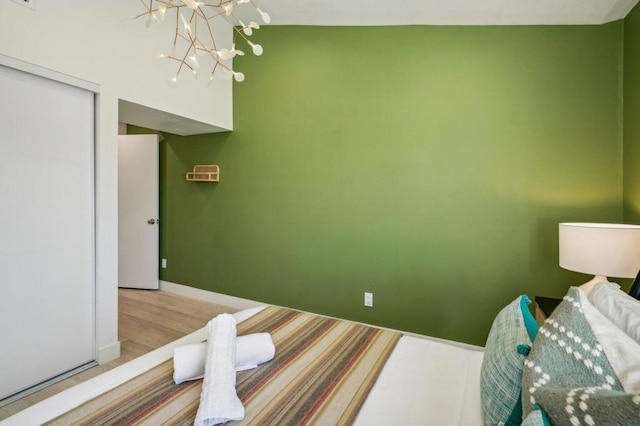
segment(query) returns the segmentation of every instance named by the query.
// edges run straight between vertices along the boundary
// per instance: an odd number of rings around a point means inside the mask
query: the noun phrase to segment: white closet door
[[[0,399],[92,361],[95,357],[94,233],[94,93],[0,65],[0,348]]]

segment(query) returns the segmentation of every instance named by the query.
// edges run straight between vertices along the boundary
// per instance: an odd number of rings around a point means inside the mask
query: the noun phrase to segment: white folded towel
[[[236,342],[236,320],[231,314],[220,314],[207,324],[207,333],[208,337],[207,354],[205,365],[205,372],[199,406],[194,424],[196,426],[205,426],[214,425],[234,420],[242,420],[244,416],[244,408],[237,395],[235,387],[236,383],[235,358]]]
[[[275,352],[275,347],[269,333],[257,333],[238,337],[236,338],[236,350],[235,371],[241,371],[257,367],[258,365],[273,359]],[[207,351],[207,342],[201,343],[192,344],[176,347],[174,350],[174,371],[173,378],[176,384],[191,380],[203,378]]]
[[[269,333],[256,333],[238,337],[236,341],[236,361],[235,363],[236,371],[242,371],[255,368],[260,364],[272,360],[275,354],[275,347]]]

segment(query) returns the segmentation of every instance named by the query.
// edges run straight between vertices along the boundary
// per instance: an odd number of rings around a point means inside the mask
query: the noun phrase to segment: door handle
[[[156,223],[156,220],[154,219],[149,219],[147,222],[147,223],[152,225]]]

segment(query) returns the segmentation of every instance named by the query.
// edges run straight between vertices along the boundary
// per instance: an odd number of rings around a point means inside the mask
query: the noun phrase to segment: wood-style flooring
[[[160,347],[205,326],[207,322],[220,313],[231,313],[238,310],[230,307],[186,297],[163,291],[124,289],[119,289],[119,311],[118,320],[119,340],[121,344],[121,357],[106,364],[95,366],[46,388],[26,396],[12,403],[0,408],[0,421],[48,397]]]

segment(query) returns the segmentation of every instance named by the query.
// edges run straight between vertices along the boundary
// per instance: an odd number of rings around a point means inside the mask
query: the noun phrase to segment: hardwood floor
[[[119,311],[118,320],[119,340],[121,344],[121,357],[108,363],[91,368],[0,408],[0,421],[50,396],[91,378],[186,335],[204,326],[207,322],[220,313],[233,313],[237,309],[204,301],[193,299],[162,291],[125,289],[119,289]]]

